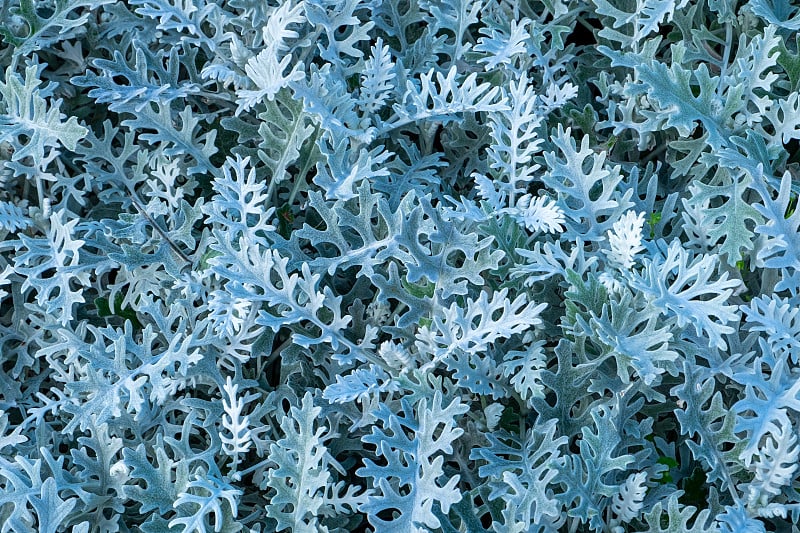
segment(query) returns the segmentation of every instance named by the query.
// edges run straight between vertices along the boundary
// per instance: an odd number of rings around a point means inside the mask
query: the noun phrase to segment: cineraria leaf
[[[369,151],[363,148],[357,151],[347,149],[348,142],[345,138],[328,147],[324,144],[319,146],[320,151],[325,158],[325,163],[321,162],[317,164],[317,174],[314,179],[314,183],[325,191],[326,198],[330,200],[347,200],[355,197],[361,184],[388,175],[389,171],[385,167],[385,163],[393,154],[385,150],[383,146],[379,146]]]
[[[348,72],[353,59],[359,59],[363,57],[363,53],[359,48],[359,42],[371,39],[368,33],[375,23],[370,20],[363,22],[356,16],[355,11],[367,8],[361,0],[346,0],[342,3],[338,0],[306,0],[304,4],[308,21],[314,25],[326,35],[327,43],[320,44],[320,57],[334,65]]]
[[[677,319],[677,325],[681,327],[692,323],[697,334],[707,336],[711,345],[725,350],[727,346],[722,336],[736,331],[728,323],[737,319],[735,312],[736,306],[725,304],[735,288],[741,285],[740,280],[728,279],[728,272],[723,273],[716,281],[711,279],[714,272],[714,257],[699,255],[692,260],[690,255],[678,241],[672,241],[664,258],[645,259],[643,273],[634,273],[630,285],[646,294],[650,302],[663,313],[672,313]]]
[[[616,188],[622,180],[619,166],[610,170],[605,168],[606,152],[596,153],[589,147],[589,137],[584,135],[579,151],[568,127],[565,131],[559,124],[557,134],[552,140],[562,156],[554,152],[546,152],[545,157],[549,170],[542,179],[546,185],[558,193],[558,205],[565,214],[567,230],[564,237],[573,239],[579,236],[585,241],[598,241],[604,238],[603,233],[632,205],[629,200],[632,191],[628,191],[622,196],[616,195]],[[599,183],[600,187],[599,195],[593,191]]]
[[[107,423],[90,428],[91,436],[78,437],[79,448],[71,450],[72,459],[75,466],[79,469],[76,476],[90,496],[89,506],[96,507],[99,513],[110,515],[110,521],[114,522],[119,518],[120,505],[124,492],[124,485],[128,478],[125,467],[117,462],[118,455],[123,445],[122,439],[110,436]]]
[[[372,277],[375,268],[392,256],[405,264],[413,260],[411,255],[401,249],[399,237],[405,232],[404,228],[414,224],[419,228],[421,215],[420,207],[412,207],[415,196],[409,195],[400,203],[403,208],[391,213],[383,196],[370,191],[369,183],[365,180],[358,189],[357,212],[353,212],[354,203],[338,200],[331,205],[325,202],[321,194],[315,191],[309,193],[309,207],[315,210],[325,225],[325,229],[314,228],[306,224],[294,234],[301,239],[307,239],[320,253],[310,264],[314,267],[321,268],[332,275],[336,270],[358,266],[358,276]]]
[[[692,185],[691,199],[684,199],[685,203],[703,207],[703,219],[711,226],[704,229],[712,243],[724,239],[718,249],[720,254],[726,254],[728,264],[734,266],[742,255],[753,249],[753,233],[748,225],[748,221],[753,222],[749,225],[754,227],[763,221],[756,208],[751,205],[743,198],[751,181],[750,177],[745,173],[735,174],[727,178],[727,173],[723,171],[720,179],[708,184],[697,181]],[[705,204],[720,197],[725,198],[721,206],[713,207]]]
[[[778,75],[772,71],[782,54],[780,50],[781,38],[777,36],[775,26],[767,26],[764,31],[764,35],[755,35],[747,47],[742,50],[741,56],[737,58],[736,65],[739,71],[738,75],[747,80],[747,95],[758,111],[748,118],[748,124],[758,121],[759,115],[763,115],[772,105],[772,99],[763,95],[771,91],[773,83],[779,79]]]
[[[733,412],[724,406],[722,393],[715,391],[715,378],[701,375],[688,362],[684,362],[683,374],[686,382],[673,388],[670,393],[684,402],[683,409],[675,409],[675,415],[680,423],[681,433],[691,437],[698,436],[699,443],[689,439],[686,442],[695,458],[701,461],[707,470],[706,475],[709,482],[721,481],[724,489],[734,492],[734,475],[742,469],[740,457],[744,451],[746,443],[737,436],[734,429],[736,422]]]
[[[304,76],[296,64],[288,74],[284,74],[292,59],[288,54],[278,61],[276,50],[266,48],[257,55],[250,59],[245,67],[245,71],[248,77],[256,86],[257,90],[241,89],[237,91],[239,107],[236,114],[249,110],[261,102],[264,97],[273,102],[277,93],[292,82],[302,80]]]
[[[399,149],[395,157],[386,163],[391,173],[384,177],[380,177],[373,184],[373,189],[384,193],[391,207],[396,208],[411,190],[436,190],[441,186],[442,178],[439,174],[441,168],[447,167],[447,163],[443,159],[443,154],[438,152],[431,154],[424,155],[416,145],[402,138],[397,141]]]
[[[511,377],[510,383],[524,402],[533,397],[544,398],[545,392],[541,374],[546,367],[546,355],[543,349],[545,342],[540,340],[529,344],[522,351],[509,351],[504,357],[502,365],[504,378]]]
[[[763,523],[751,516],[749,510],[748,512],[740,502],[738,505],[730,505],[725,507],[725,512],[717,516],[716,518],[720,533],[767,533]]]
[[[683,9],[689,0],[638,0],[634,5],[633,12],[620,10],[607,0],[593,0],[597,8],[597,13],[614,18],[613,25],[604,27],[599,33],[600,36],[619,42],[624,46],[631,46],[635,47],[651,34],[658,31],[661,24],[668,24],[671,20],[675,11]],[[632,26],[632,35],[624,34],[617,29],[628,25]]]
[[[619,453],[618,448],[621,442],[621,428],[615,426],[612,411],[606,406],[600,405],[591,411],[593,426],[582,427],[582,434],[578,443],[581,453],[566,456],[563,465],[559,465],[560,475],[558,479],[566,491],[558,497],[568,509],[567,514],[577,518],[582,522],[588,522],[592,530],[601,530],[603,526],[603,518],[601,514],[601,498],[611,498],[618,490],[613,483],[612,472],[625,470],[634,460],[633,456]]]
[[[90,266],[81,264],[80,248],[86,243],[82,240],[73,238],[78,218],[65,222],[66,212],[62,210],[51,214],[49,220],[49,224],[44,237],[34,238],[24,234],[19,235],[20,251],[14,261],[14,271],[25,278],[21,291],[34,288],[38,305],[54,316],[64,325],[73,319],[74,306],[85,301],[80,287],[90,285],[89,274]],[[52,269],[53,273],[49,275],[43,274]]]
[[[282,88],[288,87],[291,82],[304,79],[302,63],[294,62],[291,53],[287,53],[289,48],[285,41],[289,39],[296,39],[299,35],[297,31],[289,29],[289,25],[302,25],[305,21],[302,3],[292,6],[292,2],[285,2],[272,12],[263,31],[265,46],[258,54],[247,60],[244,69],[247,77],[258,89],[237,89],[238,102],[237,115],[254,107],[265,97],[271,102]],[[291,65],[291,69],[287,74],[286,71]]]
[[[482,356],[478,354],[455,350],[444,360],[448,370],[453,371],[453,376],[458,386],[462,387],[474,394],[480,395],[484,397],[491,397],[495,400],[509,396],[507,386],[501,378],[502,371],[497,364],[491,354],[486,356]]]
[[[15,232],[19,230],[24,229],[32,225],[32,221],[26,215],[22,208],[14,204],[7,202],[0,202],[0,228],[10,232]]]
[[[221,227],[228,232],[228,239],[236,240],[240,237],[248,239],[260,232],[268,233],[276,229],[269,222],[275,209],[266,207],[268,199],[265,193],[268,186],[257,179],[255,169],[251,167],[249,158],[241,159],[238,155],[236,159],[228,158],[222,169],[222,175],[214,178],[213,185],[216,195],[211,202],[203,206],[202,210],[208,217],[208,221]]]
[[[634,264],[636,254],[644,250],[642,243],[642,230],[644,222],[644,213],[638,213],[638,216],[635,211],[628,211],[617,221],[613,224],[612,229],[607,232],[607,237],[610,249],[605,251],[610,263],[618,268],[622,270],[630,270]]]
[[[126,484],[124,488],[125,496],[141,503],[141,512],[145,513],[157,509],[161,515],[165,515],[172,510],[173,505],[179,494],[186,491],[189,483],[188,464],[184,461],[172,461],[163,448],[159,446],[156,450],[157,467],[153,466],[147,456],[145,446],[141,443],[136,449],[126,448],[122,451],[126,467],[130,467],[130,475],[132,479],[139,479],[144,482],[144,486],[133,484]]]
[[[300,274],[287,272],[288,258],[283,258],[277,251],[267,250],[261,251],[258,245],[249,245],[243,237],[235,244],[220,236],[219,242],[212,247],[222,255],[211,259],[213,271],[224,279],[226,288],[233,296],[255,302],[267,303],[274,311],[260,310],[256,323],[269,327],[276,332],[282,327],[306,322],[317,331],[311,333],[308,329],[298,330],[293,334],[294,342],[306,348],[321,343],[329,343],[337,353],[336,358],[346,362],[353,358],[370,358],[362,349],[345,337],[344,330],[351,320],[350,316],[342,316],[340,307],[341,297],[334,296],[329,286],[319,292],[317,288],[321,275],[312,273],[307,263],[302,264]]]
[[[154,101],[168,103],[200,92],[200,87],[197,83],[180,81],[180,61],[194,55],[185,52],[179,56],[178,48],[173,48],[166,58],[166,68],[164,64],[164,57],[160,54],[155,54],[135,42],[132,46],[135,59],[135,67],[131,67],[121,51],[114,51],[113,60],[97,59],[92,63],[100,72],[100,76],[88,70],[85,75],[72,78],[71,83],[84,87],[95,87],[87,93],[98,103],[108,103],[112,111],[137,113]],[[117,80],[126,80],[124,84]]]
[[[795,139],[800,139],[800,94],[796,92],[792,92],[786,99],[778,99],[775,103],[765,114],[775,132],[773,135],[763,130],[762,134],[766,139],[769,146],[780,146],[785,145]]]
[[[800,29],[800,13],[795,13],[793,17],[790,12],[791,8],[790,3],[782,0],[749,0],[746,6],[747,10],[764,19],[768,22],[782,28],[790,30],[796,30]]]
[[[658,502],[653,506],[652,510],[645,515],[646,520],[649,527],[645,533],[718,533],[719,530],[716,523],[709,527],[709,509],[702,510],[695,515],[697,508],[693,506],[681,506],[678,501],[678,497],[674,495],[668,498],[666,520],[664,520],[664,507],[662,502]],[[690,521],[694,521],[692,527],[688,525]]]
[[[397,318],[395,326],[391,331],[397,332],[398,337],[413,338],[413,332],[406,329],[426,320],[431,320],[428,317],[438,305],[435,297],[425,285],[425,289],[420,290],[419,285],[411,286],[406,279],[404,274],[400,274],[397,262],[390,262],[385,275],[376,275],[373,281],[378,290],[378,301],[385,305],[393,298],[408,308]],[[401,331],[397,328],[406,328]],[[384,329],[390,330],[385,325]]]
[[[785,71],[789,79],[789,86],[791,90],[796,91],[800,88],[800,52],[795,53],[786,46],[790,41],[783,42],[781,39],[778,44],[779,54],[776,61]],[[795,42],[796,44],[799,36],[795,36]]]
[[[521,224],[525,226],[528,231],[533,232],[543,231],[547,233],[557,233],[563,231],[564,218],[564,214],[559,206],[555,203],[549,202],[547,197],[542,197],[532,198],[527,194],[518,199],[518,203],[516,207],[503,210],[512,216]]]
[[[659,383],[662,374],[666,371],[673,375],[678,374],[674,363],[678,358],[678,353],[670,349],[671,335],[669,321],[663,327],[658,328],[659,317],[639,308],[636,302],[626,290],[619,300],[613,300],[603,306],[602,314],[591,318],[589,327],[594,334],[593,343],[598,341],[610,349],[610,355],[615,358],[618,376],[625,383],[629,383],[631,379],[627,367],[631,367],[647,386]]]
[[[556,484],[559,473],[558,467],[564,462],[560,448],[568,442],[565,436],[556,436],[556,420],[552,419],[542,424],[538,424],[528,431],[523,442],[518,436],[502,433],[496,435],[492,433],[486,435],[491,446],[473,449],[469,459],[486,462],[479,467],[479,476],[488,479],[491,489],[489,500],[501,500],[514,503],[515,518],[526,524],[539,524],[545,516],[557,516],[560,512],[560,504],[549,487]]]
[[[765,222],[756,227],[755,231],[761,235],[764,241],[757,253],[757,260],[767,268],[797,268],[800,264],[800,210],[789,213],[792,191],[792,179],[788,170],[781,179],[777,198],[774,199],[763,183],[754,182],[754,187],[762,197],[763,205],[756,204],[755,209],[764,216]],[[754,180],[762,179],[762,170]]]
[[[54,478],[50,477],[45,480],[41,486],[41,497],[35,496],[30,497],[31,504],[36,512],[38,521],[38,531],[45,533],[55,533],[61,528],[65,527],[64,522],[76,504],[77,498],[69,498],[65,500],[61,499],[58,493],[58,489]]]
[[[223,407],[225,414],[222,420],[223,427],[228,434],[221,434],[222,449],[225,454],[234,457],[234,465],[238,464],[238,454],[247,452],[251,445],[250,417],[241,413],[245,404],[255,396],[249,395],[243,398],[238,396],[238,384],[234,384],[229,375],[223,387]]]
[[[42,12],[33,0],[19,0],[19,7],[13,9],[14,14],[22,18],[25,22],[25,32],[20,34],[7,26],[0,26],[0,36],[15,47],[15,55],[26,56],[37,50],[46,50],[57,42],[73,38],[81,32],[90,16],[91,11],[98,9],[105,4],[113,3],[113,0],[56,0],[52,2],[50,10]],[[78,11],[82,11],[78,17],[69,17]]]
[[[262,139],[259,145],[258,158],[269,167],[271,182],[278,184],[284,182],[290,178],[289,167],[296,162],[305,143],[315,133],[315,128],[308,123],[309,119],[303,110],[301,102],[284,96],[284,91],[279,91],[275,101],[269,101],[265,103],[266,110],[257,116],[261,122],[258,128],[258,133]],[[313,160],[305,164],[310,166]]]
[[[324,493],[330,477],[328,469],[327,450],[321,439],[326,429],[315,424],[322,409],[314,406],[312,395],[308,391],[303,398],[300,408],[292,406],[289,413],[280,422],[286,436],[270,446],[269,460],[278,466],[269,470],[263,488],[268,488],[275,492],[267,506],[267,515],[277,521],[277,531],[289,528],[295,532],[309,533],[328,530],[319,526],[318,518],[325,503]]]
[[[568,331],[579,335],[582,329],[586,331],[581,322],[582,317],[588,318],[600,316],[607,304],[612,303],[609,292],[600,281],[598,276],[590,273],[585,281],[577,272],[567,270],[565,277],[571,286],[569,291],[565,293],[566,298],[565,303],[566,310],[564,326]]]
[[[385,461],[386,465],[379,465],[369,459],[364,459],[364,466],[356,471],[358,476],[371,479],[376,491],[361,508],[373,526],[389,533],[423,532],[428,528],[438,528],[442,524],[432,511],[436,504],[447,514],[451,506],[461,500],[461,494],[457,487],[459,475],[446,478],[443,468],[444,455],[452,453],[452,444],[464,433],[461,428],[456,427],[455,417],[466,413],[470,407],[456,399],[446,406],[442,405],[442,393],[436,390],[429,407],[427,398],[423,398],[413,407],[406,399],[402,400],[402,415],[395,413],[384,404],[380,404],[376,414],[383,428],[373,427],[372,433],[363,437],[361,441],[376,446],[376,454]],[[392,513],[386,518],[378,515],[384,512]]]
[[[638,472],[629,476],[621,487],[618,493],[613,496],[612,508],[617,520],[622,523],[627,523],[641,514],[644,500],[647,489],[646,485],[647,477],[647,472]]]
[[[742,305],[741,309],[745,316],[750,331],[762,332],[767,334],[767,340],[771,353],[766,355],[779,359],[788,356],[796,364],[800,358],[800,321],[798,317],[800,309],[793,301],[781,298],[773,294],[772,296],[763,295],[752,300],[749,307]]]
[[[500,89],[485,82],[478,84],[476,73],[472,73],[459,83],[457,69],[454,65],[445,75],[432,69],[420,76],[419,87],[412,81],[408,79],[402,101],[403,105],[397,104],[393,106],[396,116],[385,123],[380,132],[384,133],[408,124],[424,120],[438,120],[445,122],[457,120],[456,114],[482,112],[498,112],[509,109],[505,96],[495,101]]]
[[[491,301],[484,290],[477,300],[468,299],[465,308],[454,303],[448,308],[442,309],[442,316],[434,316],[432,326],[425,326],[419,329],[416,344],[419,351],[427,355],[429,360],[425,367],[432,367],[458,350],[468,353],[482,353],[493,343],[499,339],[508,338],[541,323],[539,316],[547,304],[543,303],[527,302],[527,297],[521,293],[512,302],[507,296],[509,290],[504,289],[493,294]]]
[[[505,406],[501,403],[494,403],[484,408],[484,414],[486,422],[486,426],[489,431],[495,431],[500,423]]]
[[[344,376],[336,376],[336,382],[327,386],[323,393],[323,398],[333,403],[346,403],[356,401],[362,401],[370,397],[380,397],[381,393],[398,391],[399,387],[388,373],[377,365],[369,365],[369,367],[361,367]]]
[[[542,370],[541,381],[545,388],[545,397],[532,396],[528,401],[539,415],[547,419],[556,418],[563,435],[577,435],[583,428],[592,423],[592,414],[602,401],[585,395],[592,373],[573,363],[574,357],[583,362],[586,358],[585,339],[579,337],[573,342],[562,336],[554,350],[556,358],[556,366]],[[548,396],[556,400],[548,402]]]
[[[668,66],[658,61],[640,65],[636,69],[640,82],[650,98],[657,102],[662,111],[659,115],[664,117],[666,127],[675,127],[681,137],[689,137],[696,128],[695,122],[701,123],[708,135],[706,141],[713,149],[717,150],[729,145],[728,137],[732,134],[732,115],[740,109],[743,86],[739,85],[731,88],[723,100],[717,92],[718,79],[711,77],[707,66],[703,62],[694,72],[684,68],[677,63]],[[691,83],[692,73],[699,86],[699,95],[695,96]]]
[[[0,458],[0,499],[4,506],[4,522],[2,526],[6,531],[32,533],[39,531],[33,527],[37,515],[51,531],[57,531],[59,526],[66,527],[62,523],[77,502],[90,500],[90,495],[81,488],[81,484],[64,468],[65,457],[59,456],[56,460],[47,449],[43,447],[40,457],[34,461],[18,454],[12,462],[4,457]],[[75,494],[78,498],[61,498],[60,492]]]
[[[185,491],[179,493],[173,505],[180,515],[169,521],[169,529],[182,526],[182,533],[205,533],[212,530],[218,533],[223,530],[223,525],[230,521],[235,520],[238,513],[238,499],[243,492],[235,488],[225,481],[209,476],[204,478],[197,475],[193,480],[189,482]]]
[[[513,61],[514,56],[525,53],[526,49],[525,43],[530,37],[526,27],[532,22],[527,18],[520,21],[512,20],[508,28],[503,28],[496,26],[491,26],[478,30],[483,36],[478,39],[478,43],[473,47],[473,51],[486,53],[487,57],[478,58],[478,63],[485,63],[484,67],[488,72],[494,69],[499,65],[509,66]]]
[[[219,175],[218,169],[212,164],[210,159],[218,150],[215,145],[216,130],[212,129],[204,133],[199,133],[199,118],[194,115],[191,107],[187,105],[182,111],[178,113],[179,121],[174,118],[170,105],[159,102],[155,106],[159,111],[154,111],[153,106],[149,105],[144,107],[131,118],[122,121],[121,124],[132,130],[149,130],[157,133],[139,133],[140,138],[156,145],[166,142],[168,147],[164,149],[164,154],[168,156],[182,157],[189,154],[195,163],[186,169],[191,173],[199,173],[208,172],[214,175]]]
[[[395,67],[390,54],[388,45],[384,45],[382,39],[378,38],[371,50],[373,55],[364,64],[365,71],[362,75],[359,105],[365,113],[374,114],[385,106],[387,99],[394,90]]]
[[[218,8],[214,3],[206,4],[204,0],[130,0],[131,5],[138,6],[135,11],[138,15],[158,21],[156,28],[166,32],[173,30],[179,32],[186,32],[190,35],[196,37],[195,41],[208,45],[209,38],[203,33],[202,26],[206,18]]]
[[[420,0],[420,7],[431,12],[436,30],[444,29],[449,31],[454,36],[451,44],[452,50],[449,54],[453,63],[457,61],[470,49],[472,45],[463,43],[465,33],[470,25],[478,22],[478,16],[481,10],[482,1],[474,0],[458,0],[452,1],[430,0]]]
[[[409,34],[414,32],[411,31],[418,23],[423,21],[425,17],[418,4],[418,0],[410,0],[407,4],[407,8],[401,10],[395,5],[385,3],[381,1],[373,1],[368,3],[371,11],[371,20],[375,22],[375,27],[379,29],[386,34],[396,39],[400,43],[399,51],[408,52],[409,44]]]
[[[240,298],[232,297],[227,291],[221,290],[217,290],[212,292],[209,296],[208,304],[209,316],[214,332],[219,335],[224,335],[230,338],[240,333],[245,329],[247,320],[252,313],[253,308],[250,301],[244,298]]]
[[[14,446],[28,441],[28,437],[21,435],[24,428],[20,424],[9,433],[6,432],[9,422],[7,413],[3,411],[0,411],[0,451],[9,446]]]
[[[555,83],[549,84],[543,95],[540,95],[541,105],[544,112],[551,112],[562,107],[578,95],[578,87],[568,82],[562,85]]]
[[[755,472],[755,479],[748,484],[745,491],[749,505],[753,507],[762,507],[781,494],[784,488],[793,482],[798,465],[797,461],[800,448],[797,444],[797,436],[792,428],[785,426],[780,426],[777,434],[768,434],[763,447],[759,449],[757,455],[746,460],[745,464],[748,469]]]
[[[425,218],[411,218],[405,230],[396,238],[410,254],[412,258],[406,265],[408,271],[407,280],[412,283],[426,281],[435,285],[436,291],[441,291],[441,297],[447,299],[454,295],[467,295],[469,285],[481,287],[484,283],[482,272],[497,268],[504,254],[501,250],[491,250],[492,237],[479,238],[473,230],[475,224],[469,221],[460,221],[457,212],[436,208],[430,198],[422,196],[419,200]]]
[[[49,106],[42,94],[41,81],[39,77],[39,69],[35,64],[25,68],[25,75],[23,79],[10,68],[5,71],[5,81],[0,81],[0,143],[8,142],[17,148],[14,152],[11,161],[18,161],[26,157],[31,157],[36,167],[40,167],[51,160],[61,145],[70,150],[75,150],[78,141],[86,135],[88,130],[79,124],[74,115],[63,122],[64,116],[60,111],[61,101],[56,99]],[[20,142],[20,136],[25,136],[26,142]]]
[[[375,129],[359,117],[356,111],[357,107],[356,100],[349,92],[346,81],[339,72],[331,71],[330,64],[326,64],[321,68],[312,65],[311,74],[304,80],[290,84],[296,98],[303,100],[305,112],[312,116],[316,117],[316,121],[327,134],[327,144],[335,146],[344,145],[350,137],[361,143],[368,144],[375,138]],[[340,159],[345,158],[348,154],[340,154]]]
[[[745,386],[744,396],[732,406],[737,416],[736,431],[746,431],[749,437],[742,455],[746,456],[754,454],[760,445],[763,436],[769,433],[778,434],[781,426],[789,426],[789,409],[795,412],[800,412],[800,384],[795,373],[782,357],[773,360],[769,353],[766,357],[758,357],[753,360],[752,369],[744,368],[733,376],[734,381]],[[768,368],[768,373],[763,369],[764,365]]]
[[[573,271],[581,275],[592,267],[597,261],[598,257],[593,255],[586,257],[582,240],[578,239],[575,245],[568,244],[567,252],[562,248],[560,243],[545,242],[547,243],[536,242],[532,250],[517,248],[515,252],[528,261],[524,264],[518,264],[510,271],[513,278],[523,277],[526,285],[530,286],[537,282],[545,280],[557,275],[566,278],[569,271]]]

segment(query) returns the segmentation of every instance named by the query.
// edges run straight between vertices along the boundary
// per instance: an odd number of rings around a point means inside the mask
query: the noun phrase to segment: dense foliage
[[[800,212],[800,5],[779,0],[0,0],[0,533],[15,532],[512,532],[796,532],[800,515]]]

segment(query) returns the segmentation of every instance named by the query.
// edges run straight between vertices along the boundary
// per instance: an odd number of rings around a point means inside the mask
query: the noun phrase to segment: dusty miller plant
[[[796,532],[800,515],[800,213],[800,6],[788,0],[12,0],[0,2],[0,533],[51,532],[609,532]]]

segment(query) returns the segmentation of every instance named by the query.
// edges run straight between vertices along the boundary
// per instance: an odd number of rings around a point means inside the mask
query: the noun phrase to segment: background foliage
[[[800,148],[800,5],[786,0],[289,0],[0,0],[0,532],[413,532],[796,532],[800,514],[798,430],[800,426]]]

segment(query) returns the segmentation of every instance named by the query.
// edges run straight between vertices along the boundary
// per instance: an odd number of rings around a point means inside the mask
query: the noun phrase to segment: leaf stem
[[[730,22],[725,23],[726,40],[721,61],[720,73],[717,88],[717,95],[721,97],[723,90],[723,86],[725,83],[732,45],[732,26]]]

